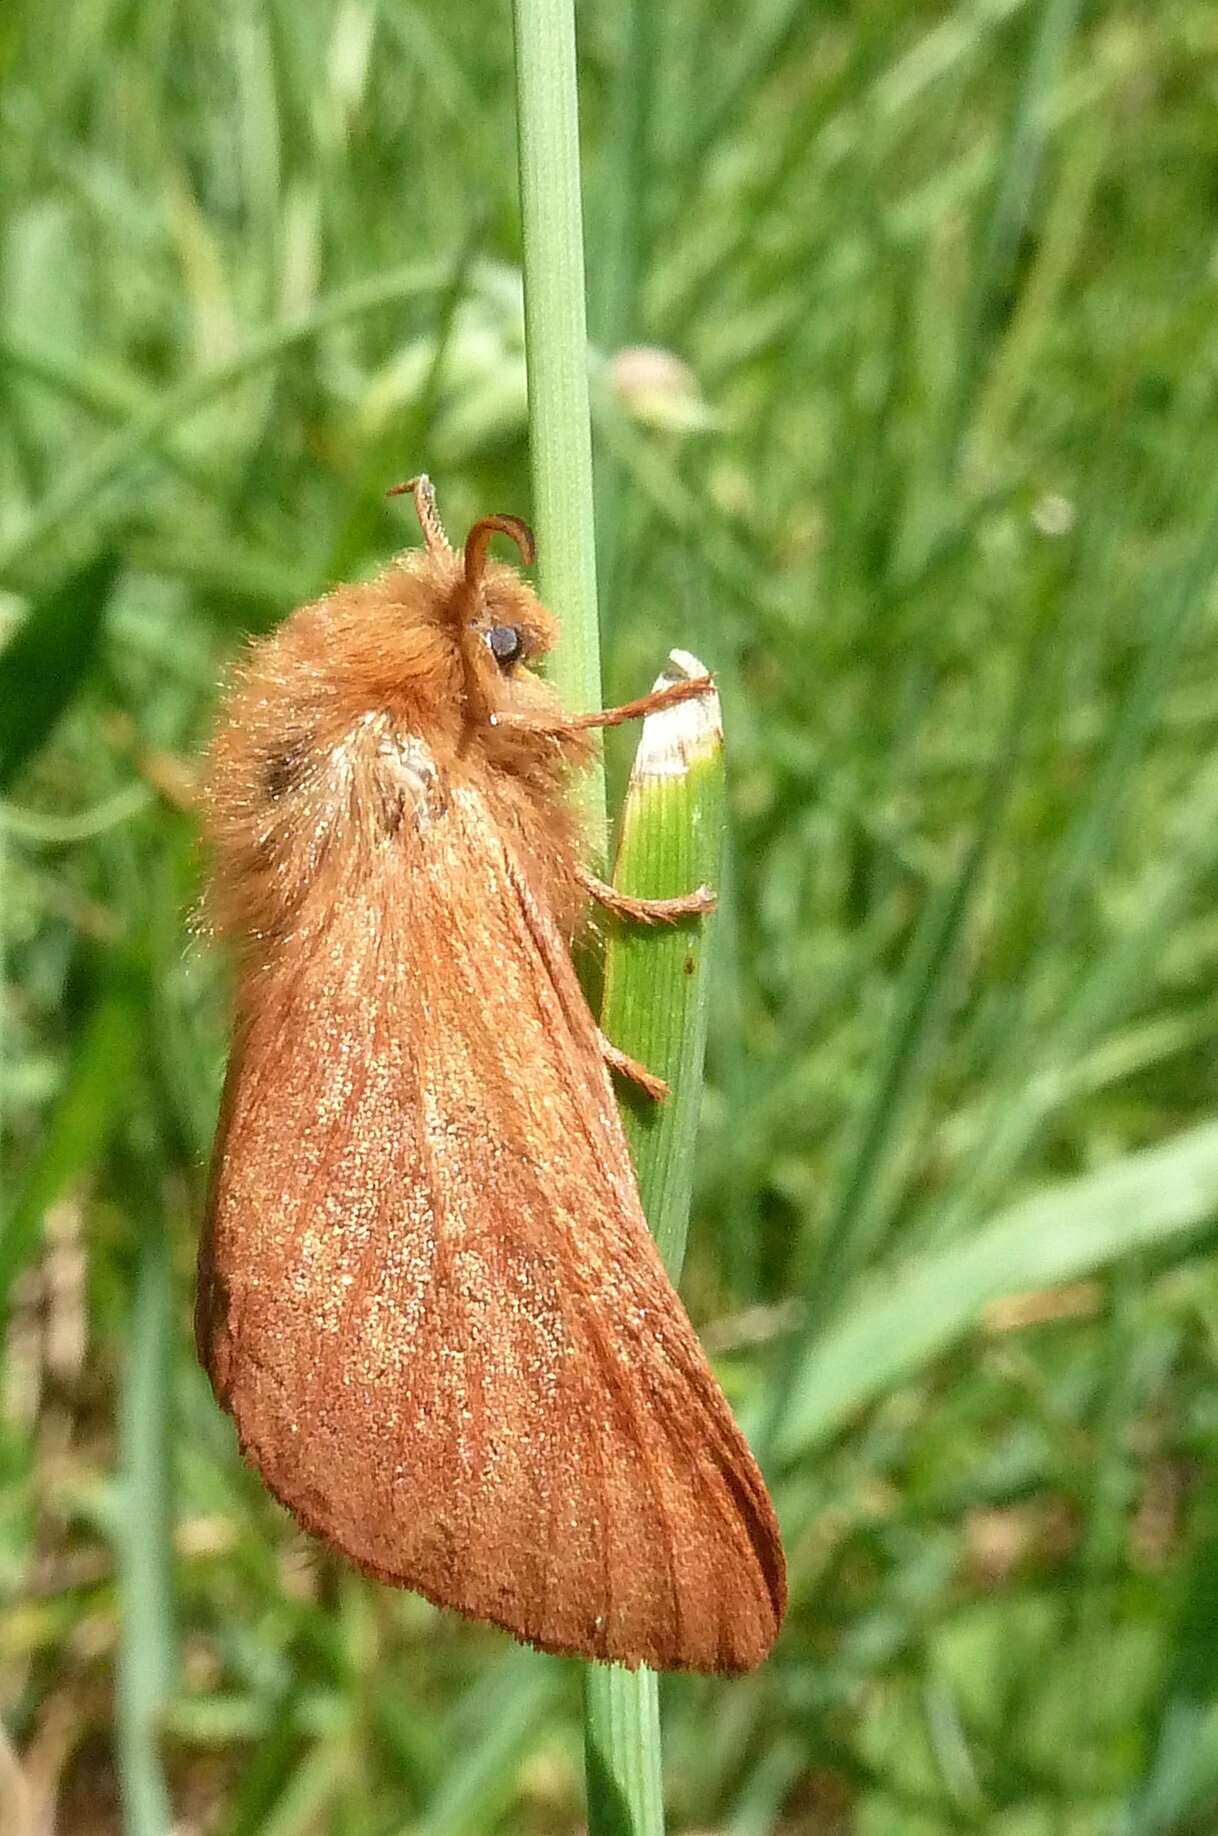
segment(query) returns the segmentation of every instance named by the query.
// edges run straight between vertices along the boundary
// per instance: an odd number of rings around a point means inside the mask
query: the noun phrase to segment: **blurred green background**
[[[921,0],[610,0],[582,9],[580,50],[607,695],[639,693],[676,641],[719,671],[729,727],[733,840],[686,1296],[772,1481],[791,1557],[792,1611],[772,1661],[746,1682],[665,1681],[666,1774],[676,1830],[1119,1836],[1218,1828],[1218,1059],[1218,340],[1218,13],[1208,0],[980,0],[952,7]],[[454,530],[488,509],[529,513],[509,9],[465,0],[220,0],[10,0],[0,16],[0,807],[5,965],[0,1482],[0,1829],[104,1836],[164,1828],[164,1780],[188,1836],[572,1831],[583,1816],[577,1672],[355,1577],[307,1545],[239,1463],[190,1346],[192,1259],[225,1040],[225,972],[188,928],[199,868],[188,791],[223,669],[244,634],[416,537],[384,487],[426,465]]]

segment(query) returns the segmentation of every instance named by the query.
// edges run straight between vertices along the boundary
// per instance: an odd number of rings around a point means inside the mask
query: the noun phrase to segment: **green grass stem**
[[[570,0],[515,0],[515,44],[531,470],[541,593],[563,620],[562,639],[552,658],[552,676],[568,707],[599,706],[601,690],[595,555],[595,530],[580,173],[574,13]],[[590,1664],[584,1671],[585,1744],[589,1836],[656,1836],[663,1828],[660,1727],[655,1677]],[[603,768],[598,763],[579,786],[593,857],[603,857],[606,828]]]
[[[602,1024],[612,1041],[669,1083],[671,1094],[661,1106],[626,1092],[625,1122],[647,1217],[672,1280],[680,1278],[691,1195],[710,991],[714,914],[656,927],[613,921],[606,948]],[[621,814],[613,883],[623,892],[642,898],[674,897],[703,885],[718,889],[722,873],[724,818],[723,731],[718,696],[713,693],[646,719]],[[704,673],[701,663],[678,650],[655,686]]]
[[[671,1094],[661,1106],[636,1092],[623,1092],[623,1110],[645,1212],[673,1282],[680,1278],[692,1188],[709,999],[713,918],[690,918],[672,926],[650,928],[614,920],[607,940],[602,1025],[615,1044],[666,1080]],[[616,888],[637,897],[669,897],[721,880],[724,785],[722,723],[716,694],[652,715],[645,721],[624,803],[614,876]],[[655,1836],[664,1829],[657,1678],[649,1671],[590,1665],[585,1680],[585,1734],[589,1827],[598,1836]],[[656,686],[703,672],[700,663],[676,651]]]
[[[515,0],[516,58],[531,460],[542,594],[563,619],[563,641],[554,655],[553,678],[569,707],[600,705],[600,666],[574,26],[570,0]],[[688,1209],[706,1022],[706,939],[693,921],[663,937],[637,937],[616,928],[607,952],[603,1022],[625,1051],[639,1051],[673,1086],[661,1117],[642,1118],[629,1106],[626,1112],[645,1210],[672,1273],[679,1271]],[[717,702],[713,698],[646,722],[623,819],[618,883],[643,892],[685,891],[703,879],[716,880],[722,827],[722,751]],[[585,1740],[589,1828],[593,1836],[656,1836],[663,1828],[662,1768],[657,1683],[653,1674],[592,1665],[585,1670]],[[593,855],[603,853],[604,785],[599,764],[580,787]]]
[[[577,710],[599,706],[601,687],[578,118],[574,10],[570,0],[514,0],[515,44],[531,472],[541,594],[562,620],[563,638],[552,658],[551,674],[566,705]],[[584,775],[580,793],[592,854],[604,856],[604,777],[598,764]]]
[[[161,1727],[175,1681],[170,1464],[169,1392],[173,1317],[169,1242],[155,1213],[147,1222],[139,1245],[129,1348],[120,1415],[122,1486],[118,1544],[120,1631],[116,1715],[118,1773],[122,1792],[125,1836],[167,1836],[173,1820],[160,1746]]]
[[[552,658],[552,676],[567,706],[599,706],[601,690],[595,555],[595,522],[589,396],[574,17],[571,0],[516,0],[514,11],[531,468],[541,593],[563,620],[563,637]],[[663,1828],[660,1724],[655,1677],[590,1664],[584,1671],[585,1744],[589,1836],[656,1836]],[[593,857],[603,857],[606,828],[603,768],[598,762],[579,787]]]

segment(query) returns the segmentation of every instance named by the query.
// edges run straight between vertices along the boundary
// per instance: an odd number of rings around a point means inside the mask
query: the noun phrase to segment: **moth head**
[[[526,566],[531,564],[536,553],[532,531],[522,519],[508,515],[487,515],[472,526],[459,556],[451,547],[438,515],[431,483],[424,475],[394,489],[413,493],[428,555],[452,580],[443,608],[461,654],[467,706],[475,718],[506,709],[524,710],[552,699],[552,692],[533,675],[532,668],[556,642],[557,623],[516,569],[490,555],[491,538],[499,533],[515,543]]]
[[[525,566],[532,563],[536,551],[530,526],[514,516],[492,515],[479,520],[468,533],[463,554],[462,599],[457,615],[466,634],[472,634],[482,676],[492,673],[509,683],[521,672],[537,662],[551,647],[557,635],[557,624],[516,569],[495,561],[488,552],[492,535],[501,533],[516,543]]]

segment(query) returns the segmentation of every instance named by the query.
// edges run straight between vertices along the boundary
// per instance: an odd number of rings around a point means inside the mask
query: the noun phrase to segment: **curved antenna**
[[[481,582],[491,535],[501,532],[515,542],[519,549],[524,565],[530,565],[535,557],[535,543],[532,530],[523,520],[511,515],[491,515],[481,519],[469,530],[464,549],[464,570],[466,586],[474,590]]]
[[[444,529],[436,503],[434,488],[428,474],[421,474],[414,478],[389,488],[385,495],[390,496],[412,494],[426,549],[433,554],[450,554],[452,550]]]

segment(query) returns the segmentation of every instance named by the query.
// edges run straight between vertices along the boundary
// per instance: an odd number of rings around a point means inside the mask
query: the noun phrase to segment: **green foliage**
[[[772,1478],[789,1545],[793,1607],[772,1662],[745,1682],[661,1681],[672,1828],[1142,1836],[1212,1826],[1218,1810],[1218,1687],[1212,1653],[1218,1431],[1213,1140],[1218,795],[1216,389],[1212,328],[1213,12],[1204,0],[968,0],[968,4],[612,3],[580,14],[599,565],[609,700],[642,692],[675,642],[716,669],[725,706],[731,824],[685,1292]],[[454,531],[488,508],[530,513],[509,13],[369,0],[40,8],[14,0],[0,20],[4,386],[0,416],[0,830],[5,958],[2,1273],[9,1290],[0,1387],[0,1692],[8,1737],[67,1836],[115,1828],[121,1764],[133,1830],[155,1826],[159,1768],[182,1826],[228,1836],[571,1829],[582,1805],[578,1679],[565,1667],[351,1576],[307,1547],[239,1462],[190,1349],[191,1261],[225,1039],[225,973],[187,925],[197,882],[191,817],[167,796],[199,749],[239,635],[413,538],[386,486],[426,465]]]
[[[673,1283],[680,1283],[696,1164],[709,1003],[713,986],[715,916],[685,915],[672,924],[646,925],[614,918],[607,924],[600,1023],[612,1043],[667,1085],[661,1103],[621,1079],[618,1094],[646,1217]],[[713,694],[646,717],[622,807],[613,882],[618,891],[632,898],[669,899],[721,884],[725,787],[724,750],[719,699]],[[662,1751],[657,1679],[652,1673],[592,1664],[584,1669],[587,1823],[590,1836],[661,1836],[664,1828]],[[697,660],[678,650],[654,687],[704,674]]]
[[[660,1104],[623,1081],[620,1094],[628,1138],[648,1221],[672,1280],[678,1282],[684,1260],[690,1198],[695,1184],[703,1062],[713,988],[715,913],[649,925],[615,918],[599,920],[606,930],[601,1024],[610,1040],[669,1086],[669,1096]],[[718,697],[713,694],[646,717],[620,814],[613,885],[630,898],[669,899],[720,887],[723,875],[724,750]],[[656,688],[704,673],[697,660],[679,651],[656,680]]]
[[[104,612],[116,572],[113,556],[102,555],[77,572],[29,610],[18,631],[0,655],[0,704],[5,710],[4,726],[0,731],[0,788],[8,789],[32,755],[39,749],[95,664]]]

